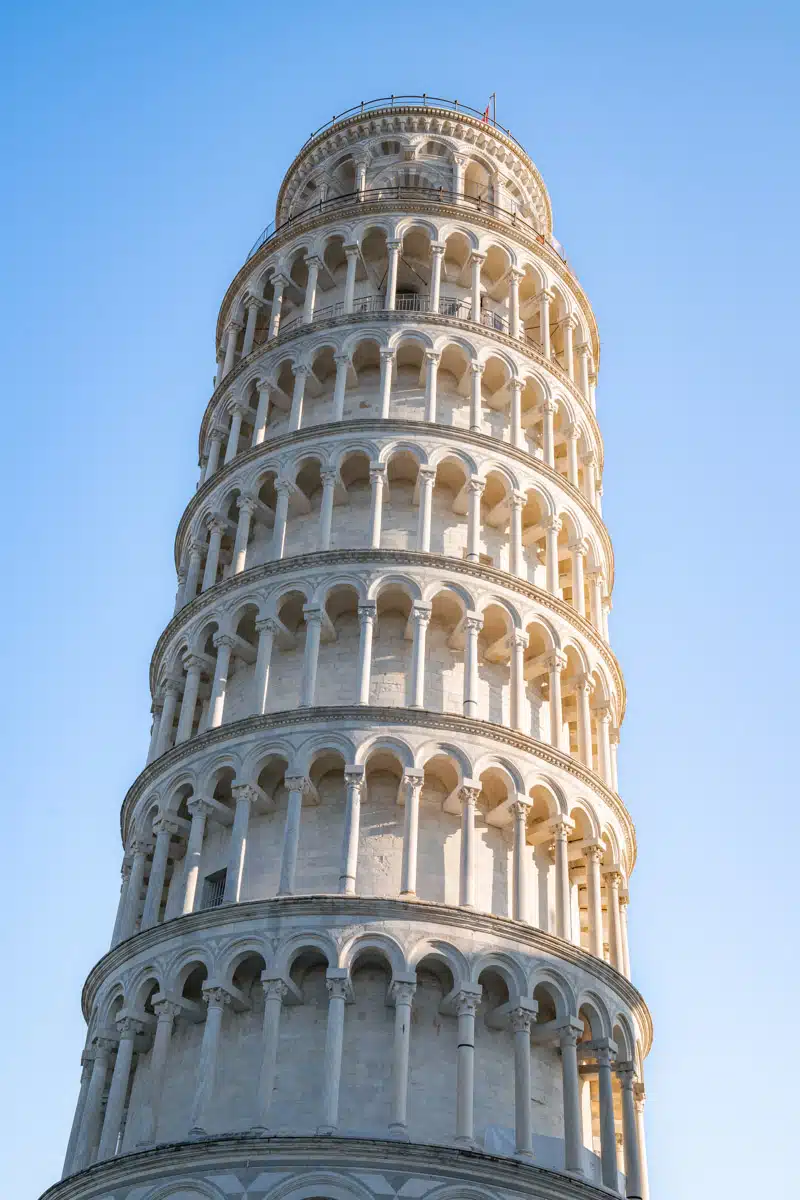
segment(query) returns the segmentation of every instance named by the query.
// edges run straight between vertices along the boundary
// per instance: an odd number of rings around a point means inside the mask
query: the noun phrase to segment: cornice
[[[589,325],[596,368],[600,366],[600,342],[597,324],[589,299],[576,276],[566,268],[554,250],[525,233],[521,228],[471,209],[466,209],[456,204],[428,203],[418,200],[404,202],[393,198],[392,200],[359,202],[336,209],[336,221],[345,220],[354,215],[388,214],[387,213],[441,215],[458,220],[465,225],[473,224],[496,233],[508,241],[515,242],[537,257],[545,261],[549,267],[574,294]],[[306,234],[333,223],[330,214],[325,213],[294,223],[283,234],[279,233],[244,263],[232,280],[222,302],[216,327],[216,344],[218,348],[232,301],[251,274],[276,251],[284,247],[301,233]]]
[[[123,843],[127,841],[129,818],[140,796],[163,774],[168,773],[197,754],[261,732],[268,733],[300,727],[321,725],[328,731],[341,726],[372,730],[388,727],[408,727],[459,735],[471,744],[478,738],[509,747],[570,775],[599,797],[613,813],[624,833],[626,860],[632,872],[636,858],[636,837],[633,821],[619,795],[606,785],[598,775],[572,756],[528,735],[495,723],[454,714],[437,713],[424,709],[369,705],[317,706],[254,715],[231,722],[197,735],[171,748],[145,766],[126,793],[121,807],[120,826]]]
[[[430,901],[318,894],[302,896],[286,896],[222,905],[216,908],[176,917],[135,934],[106,953],[91,970],[82,990],[82,1010],[87,1023],[91,1014],[93,999],[102,983],[139,953],[154,953],[162,942],[177,939],[185,944],[199,932],[216,930],[235,921],[238,926],[253,922],[262,926],[267,919],[279,923],[289,918],[308,917],[351,918],[359,923],[397,921],[417,922],[428,927],[434,922],[469,934],[476,931],[515,941],[527,948],[545,953],[581,970],[615,991],[639,1018],[646,1055],[652,1041],[652,1020],[643,996],[628,979],[608,963],[573,943],[531,925],[505,917]]]
[[[198,441],[199,455],[201,455],[211,418],[219,400],[244,371],[258,361],[260,356],[311,334],[338,327],[365,324],[394,324],[398,327],[416,324],[442,326],[464,332],[481,331],[482,335],[495,340],[509,350],[522,354],[553,375],[578,404],[591,429],[598,451],[601,470],[604,462],[604,449],[601,431],[595,414],[578,387],[559,364],[537,352],[531,344],[497,330],[490,330],[471,321],[437,314],[398,310],[379,310],[371,313],[343,313],[325,320],[315,320],[308,324],[298,324],[287,332],[260,344],[245,358],[241,359],[215,387],[202,418]]]
[[[147,1189],[169,1177],[224,1175],[258,1164],[303,1182],[303,1177],[345,1170],[355,1172],[363,1187],[363,1174],[382,1176],[387,1171],[434,1176],[433,1188],[461,1186],[470,1197],[479,1193],[494,1196],[501,1192],[534,1200],[607,1200],[612,1193],[583,1179],[514,1158],[443,1144],[424,1144],[391,1139],[345,1136],[260,1136],[249,1132],[200,1138],[124,1153],[96,1164],[51,1186],[39,1200],[84,1200],[129,1194],[131,1189]]]
[[[567,603],[555,597],[551,593],[498,568],[449,556],[410,550],[372,549],[318,551],[264,563],[239,573],[208,588],[175,613],[157,641],[151,659],[149,676],[151,695],[155,694],[158,661],[168,642],[179,629],[206,608],[212,606],[222,599],[263,580],[299,573],[318,567],[364,566],[381,564],[423,567],[492,583],[533,601],[548,609],[576,628],[601,655],[614,677],[620,708],[619,724],[623,721],[626,708],[626,689],[619,662],[607,643],[599,636],[594,626]]]
[[[471,446],[491,449],[500,458],[511,459],[532,470],[563,490],[578,504],[582,512],[590,521],[603,544],[609,564],[609,592],[613,591],[614,569],[614,555],[612,542],[605,522],[579,489],[566,477],[543,461],[510,444],[486,435],[432,423],[407,420],[371,418],[327,423],[283,434],[240,453],[229,463],[223,465],[194,492],[183,513],[176,532],[174,552],[177,571],[180,561],[180,543],[195,511],[220,482],[233,476],[238,468],[297,445],[328,439],[331,434],[353,432],[387,436],[394,432],[409,437],[427,435],[451,445],[457,440]]]

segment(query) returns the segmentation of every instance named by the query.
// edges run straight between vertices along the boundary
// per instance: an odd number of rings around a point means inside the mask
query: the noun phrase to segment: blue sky
[[[3,263],[5,564],[4,772],[3,1095],[0,1155],[5,1195],[31,1200],[58,1177],[77,1091],[83,1031],[79,989],[110,938],[119,879],[118,805],[144,760],[149,722],[148,659],[174,602],[173,531],[196,482],[196,433],[214,375],[213,327],[224,289],[271,212],[280,177],[307,134],[336,112],[373,95],[425,91],[481,106],[496,89],[499,117],[529,149],[551,191],[556,228],[595,306],[603,345],[598,407],[606,445],[604,508],[618,556],[611,635],[626,674],[630,699],[621,748],[621,790],[637,824],[641,856],[630,887],[633,975],[653,1010],[657,1038],[648,1065],[648,1143],[654,1200],[796,1196],[797,1086],[789,1060],[797,989],[797,787],[789,749],[797,711],[798,459],[796,296],[798,274],[797,13],[776,4],[569,5],[548,13],[524,4],[424,3],[230,7],[217,3],[31,3],[4,6],[0,73]]]

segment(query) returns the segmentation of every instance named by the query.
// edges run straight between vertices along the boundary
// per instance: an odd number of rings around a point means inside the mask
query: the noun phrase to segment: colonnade
[[[241,492],[237,497],[238,517],[235,526],[223,513],[215,513],[207,520],[208,544],[196,538],[190,540],[184,569],[180,573],[175,612],[219,581],[224,537],[233,538],[233,549],[228,557],[231,575],[241,574],[248,568],[248,551],[257,520],[272,529],[269,556],[271,562],[285,558],[291,496],[300,492],[294,481],[278,478],[275,483],[276,503],[272,510],[255,495]],[[569,560],[570,605],[608,640],[608,602],[604,570],[595,564],[587,571],[585,564],[590,549],[586,539],[579,537],[562,544],[559,539],[565,527],[561,517],[546,515],[534,526],[523,527],[522,513],[527,501],[527,493],[512,491],[505,499],[509,537],[509,574],[527,579],[524,549],[538,541],[543,541],[546,589],[560,599],[563,594],[561,567],[565,554]],[[481,560],[481,530],[484,525],[481,501],[487,480],[473,475],[466,480],[466,561],[478,564]],[[369,471],[371,493],[367,529],[368,549],[381,549],[388,464],[372,462]],[[415,550],[430,554],[436,467],[419,467],[419,497]],[[325,470],[321,474],[322,494],[317,524],[316,551],[326,551],[331,548],[336,490],[343,485],[337,471]]]
[[[561,1063],[564,1170],[580,1178],[585,1175],[584,1149],[586,1138],[581,1102],[582,1080],[595,1075],[598,1085],[601,1173],[604,1186],[618,1193],[617,1135],[612,1074],[616,1076],[619,1091],[627,1197],[642,1197],[643,1157],[641,1110],[645,1101],[633,1061],[620,1056],[617,1045],[610,1037],[592,1038],[581,1016],[537,1021],[539,1005],[534,997],[518,997],[487,1016],[496,1028],[506,1028],[513,1043],[514,1077],[515,1155],[534,1162],[531,1087],[531,1047],[557,1047]],[[84,1052],[80,1095],[65,1166],[65,1175],[113,1156],[124,1132],[125,1105],[139,1053],[150,1051],[148,1093],[141,1148],[156,1143],[169,1047],[177,1021],[187,1016],[188,1007],[181,997],[157,992],[152,998],[152,1013],[125,1013]],[[223,1045],[223,1019],[227,1009],[247,1007],[236,986],[208,983],[202,990],[205,1019],[197,1066],[188,1137],[201,1137],[214,1132],[214,1111]],[[442,1011],[457,1020],[453,1142],[463,1148],[475,1148],[475,1020],[484,995],[480,982],[463,985],[443,1002]],[[326,973],[328,1001],[317,1134],[338,1133],[346,1006],[353,996],[349,969],[328,966]],[[265,1000],[255,1108],[251,1115],[251,1130],[264,1135],[274,1128],[276,1116],[273,1111],[282,1009],[291,986],[282,975],[266,969],[260,975]],[[413,975],[392,978],[387,999],[395,1010],[392,1058],[390,1116],[386,1136],[408,1138],[409,1062],[417,978]]]
[[[618,863],[603,864],[609,852],[603,842],[588,838],[569,841],[575,830],[574,820],[562,814],[531,826],[532,798],[518,793],[487,819],[496,824],[505,823],[511,838],[510,918],[530,922],[530,887],[542,868],[534,865],[533,850],[542,843],[549,847],[554,879],[554,928],[549,931],[580,946],[585,934],[589,951],[629,978],[630,970],[627,929],[627,887]],[[234,812],[215,799],[198,796],[189,801],[190,825],[162,815],[153,826],[154,837],[138,835],[131,841],[123,868],[123,883],[112,945],[160,922],[169,857],[184,857],[179,913],[185,916],[202,908],[199,874],[208,821],[217,821],[230,829],[222,904],[240,902],[249,826],[254,812],[264,811],[264,794],[256,784],[233,784]],[[482,788],[481,780],[466,778],[447,803],[460,820],[459,906],[474,909],[476,902],[476,874],[477,804]],[[344,768],[345,798],[338,886],[341,895],[357,895],[361,806],[366,787],[365,767],[350,764]],[[404,805],[399,899],[416,899],[420,833],[420,798],[424,782],[423,768],[406,768],[399,786]],[[309,776],[286,775],[287,805],[281,848],[278,895],[294,895],[304,802],[316,800],[316,789]],[[577,893],[585,886],[587,892],[584,924]]]

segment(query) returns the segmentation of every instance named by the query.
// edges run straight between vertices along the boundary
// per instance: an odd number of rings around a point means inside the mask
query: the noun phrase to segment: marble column
[[[181,911],[184,915],[195,911],[197,900],[197,889],[207,818],[212,815],[214,808],[210,802],[200,797],[196,797],[188,802],[187,807],[191,817],[191,822],[184,864],[183,898]]]
[[[420,796],[424,781],[424,770],[415,768],[405,770],[400,786],[405,789],[404,835],[401,869],[401,896],[407,897],[416,895],[418,848],[419,809]]]
[[[280,1026],[283,1001],[288,991],[288,987],[282,979],[270,977],[266,971],[261,974],[265,1003],[262,1030],[262,1053],[259,1077],[256,1108],[256,1117],[252,1132],[263,1133],[268,1132],[271,1107],[275,1085]]]
[[[431,605],[413,604],[411,618],[413,629],[411,676],[411,691],[410,708],[424,708],[425,663],[426,659],[426,631],[431,618]]]
[[[470,365],[470,431],[474,433],[480,433],[482,429],[482,377],[485,365],[472,361]]]
[[[333,400],[332,420],[337,423],[344,419],[344,409],[348,371],[351,363],[349,355],[339,353],[334,355],[336,370]],[[352,307],[345,311],[352,311]]]
[[[294,380],[289,420],[289,432],[297,432],[302,426],[305,387],[307,378],[310,372],[310,367],[300,364],[295,367]]]
[[[184,665],[186,669],[186,676],[175,742],[178,745],[188,740],[192,735],[195,712],[200,685],[202,671],[206,665],[206,659],[200,655],[190,654],[184,659]]]
[[[514,1043],[515,1105],[515,1152],[517,1156],[526,1159],[533,1159],[533,1138],[531,1104],[531,1049],[530,1044],[531,1026],[536,1014],[529,1007],[521,1005],[510,1012],[509,1021]]]
[[[237,501],[239,513],[233,555],[233,574],[239,574],[245,570],[249,537],[252,519],[257,503],[256,497],[241,493]]]
[[[433,500],[433,495],[436,477],[436,467],[424,465],[419,468],[419,509],[417,539],[417,550],[427,553],[431,551],[431,535]]]
[[[563,749],[563,723],[561,674],[567,665],[566,655],[559,651],[555,651],[547,658],[549,696],[551,744],[557,749]]]
[[[85,1050],[81,1057],[81,1073],[79,1094],[72,1124],[63,1166],[61,1178],[65,1178],[73,1171],[73,1161],[84,1115],[92,1072],[93,1055],[91,1050]]]
[[[259,795],[259,789],[252,784],[233,784],[231,789],[235,803],[233,823],[231,827],[223,902],[234,904],[240,901],[251,810]]]
[[[324,613],[323,608],[305,605],[303,610],[306,623],[306,633],[303,666],[303,673],[300,706],[305,707],[313,707],[316,699],[316,685],[322,625]]]
[[[513,825],[513,864],[512,919],[525,922],[528,918],[527,906],[526,869],[527,820],[531,805],[528,800],[518,799],[511,806]]]
[[[555,888],[556,934],[564,940],[571,940],[571,907],[568,850],[568,839],[571,826],[564,820],[556,818],[551,824],[553,835],[555,866]]]
[[[465,615],[463,623],[465,641],[464,654],[464,688],[463,711],[465,716],[477,719],[479,708],[479,669],[479,633],[483,626],[483,618],[477,615]]]
[[[459,903],[460,907],[475,908],[475,821],[478,798],[480,794],[480,786],[462,785],[459,789],[459,798],[461,802],[461,837],[460,858]]]
[[[387,348],[381,348],[380,353],[380,382],[379,386],[380,396],[380,418],[389,419],[391,404],[391,392],[395,351]]]
[[[598,843],[591,843],[583,848],[582,853],[586,861],[588,901],[589,947],[590,952],[598,958],[603,958],[603,927],[600,865],[604,851],[602,844]]]
[[[474,1146],[474,1031],[475,1017],[481,997],[481,988],[477,984],[473,990],[462,990],[455,998],[458,1023],[457,1050],[456,1142],[468,1147]]]
[[[371,496],[370,527],[370,549],[380,549],[383,499],[383,494],[387,471],[386,464],[376,464],[370,468]]]
[[[224,461],[224,465],[228,465],[237,456],[243,418],[248,411],[247,407],[240,403],[234,403],[231,409],[231,422],[228,437],[228,441]]]
[[[269,676],[274,639],[278,632],[278,623],[276,619],[267,617],[256,621],[255,626],[259,639],[253,679],[253,710],[255,715],[264,715],[267,710],[267,698],[269,683]]]
[[[399,256],[402,243],[398,240],[391,240],[387,242],[388,260],[385,306],[386,310],[394,310],[396,303],[396,294]]]
[[[474,563],[479,562],[480,556],[481,508],[481,497],[485,488],[485,480],[474,476],[467,480],[466,486],[468,502],[467,560]]]
[[[218,515],[211,518],[209,522],[209,539],[205,565],[201,587],[203,592],[214,585],[217,581],[221,543],[227,523],[222,516]]]
[[[376,606],[374,601],[358,607],[358,613],[360,629],[359,652],[359,668],[358,703],[364,705],[370,704],[370,689],[373,633],[376,616]]]
[[[338,1128],[338,1114],[344,1027],[345,1004],[348,996],[349,985],[345,972],[337,969],[328,968],[326,984],[329,998],[323,1073],[322,1112],[322,1122],[316,1132],[321,1135],[335,1133]]]
[[[148,1097],[145,1103],[140,1137],[136,1148],[143,1148],[153,1145],[156,1141],[168,1055],[175,1020],[179,1017],[182,1011],[181,1004],[158,992],[153,998],[153,1007],[157,1020],[148,1073]]]
[[[513,728],[525,733],[530,733],[530,722],[526,698],[526,685],[524,671],[524,653],[529,643],[529,637],[527,633],[515,628],[509,636],[511,655],[511,724]]]
[[[616,1138],[611,1070],[612,1045],[598,1046],[594,1051],[597,1068],[599,1095],[601,1156],[601,1174],[603,1185],[616,1192],[618,1188],[618,1172]]]
[[[290,895],[294,893],[297,859],[300,831],[303,796],[308,786],[308,780],[303,776],[286,776],[285,783],[288,793],[287,813],[283,841],[280,878],[278,895]]]
[[[273,294],[270,317],[269,334],[269,338],[272,339],[278,336],[280,325],[283,300],[285,287],[288,281],[281,275],[273,277]]]
[[[218,728],[222,724],[227,691],[227,687],[233,651],[237,643],[235,637],[229,634],[221,633],[214,633],[212,642],[217,650],[217,656],[211,690],[209,708],[208,729]]]
[[[141,1020],[126,1016],[117,1021],[117,1028],[119,1035],[117,1054],[106,1104],[101,1136],[97,1157],[99,1161],[110,1158],[116,1154],[134,1055],[134,1043],[137,1036],[144,1032],[145,1026]]]
[[[347,262],[344,295],[344,313],[348,314],[353,312],[357,265],[360,255],[360,247],[355,244],[347,244],[343,247]]]
[[[558,537],[562,527],[561,521],[556,517],[548,517],[542,522],[546,532],[546,586],[548,591],[556,597],[560,597],[558,546]]]
[[[271,383],[267,381],[258,381],[258,402],[251,444],[254,447],[263,443],[265,439],[269,416],[270,399],[272,387]]]
[[[577,1056],[577,1044],[582,1032],[582,1022],[571,1017],[568,1024],[559,1030],[559,1040],[562,1070],[563,1115],[565,1158],[565,1171],[584,1176],[584,1155],[580,1090],[580,1077]]]
[[[634,1089],[635,1085],[635,1071],[633,1063],[629,1061],[617,1063],[616,1072],[620,1087],[623,1131],[623,1149],[625,1166],[626,1186],[625,1192],[629,1200],[643,1200],[641,1164]]]
[[[142,917],[141,926],[143,930],[158,924],[168,861],[170,841],[179,831],[178,823],[162,816],[155,822],[153,827],[156,837]]]
[[[416,982],[409,980],[393,980],[391,987],[391,996],[395,1009],[393,1063],[392,1067],[393,1083],[392,1111],[389,1131],[392,1136],[407,1140],[407,1104],[411,1017],[412,1004],[416,989]]]
[[[286,532],[290,494],[294,486],[287,480],[278,479],[275,484],[276,498],[276,505],[271,548],[271,557],[272,561],[282,559],[285,551]]]
[[[438,371],[441,355],[435,351],[425,350],[425,421],[429,423],[435,423],[437,416],[437,399]]]
[[[225,1008],[231,1004],[232,996],[225,988],[217,986],[203,988],[203,997],[207,1004],[207,1009],[196,1077],[196,1082],[191,1114],[190,1136],[197,1137],[205,1136],[209,1127],[212,1107],[215,1097],[217,1071],[222,1021]]]
[[[117,1043],[110,1037],[100,1036],[94,1039],[91,1052],[92,1056],[91,1074],[79,1133],[77,1139],[71,1170],[73,1174],[88,1167],[95,1158],[102,1124],[103,1103],[111,1057]]]
[[[365,784],[365,775],[364,768],[360,766],[347,766],[344,773],[346,797],[342,852],[339,880],[339,890],[341,894],[350,895],[356,894],[356,885],[359,843],[361,794]]]

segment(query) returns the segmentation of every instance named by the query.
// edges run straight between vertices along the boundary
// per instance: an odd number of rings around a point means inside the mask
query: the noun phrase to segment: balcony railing
[[[295,214],[277,226],[273,222],[265,228],[248,253],[246,262],[265,245],[279,234],[317,215],[335,211],[340,208],[355,204],[382,201],[439,203],[467,208],[474,212],[488,214],[525,233],[555,252],[570,272],[574,274],[566,256],[563,246],[551,235],[545,235],[531,222],[521,216],[514,210],[506,209],[483,198],[442,188],[432,188],[404,185],[396,185],[351,192],[319,201]]]

